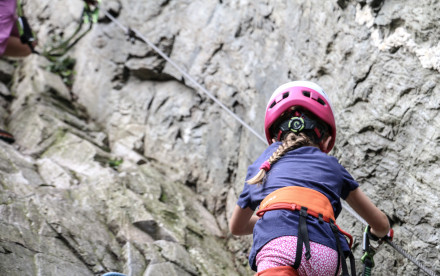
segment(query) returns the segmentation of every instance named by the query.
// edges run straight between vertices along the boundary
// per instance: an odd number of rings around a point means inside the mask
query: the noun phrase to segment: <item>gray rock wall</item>
[[[0,195],[0,275],[99,275],[109,271],[118,271],[133,275],[211,275],[215,273],[222,275],[245,273],[246,268],[238,266],[233,255],[225,245],[225,238],[214,217],[195,197],[194,192],[182,183],[169,178],[161,167],[135,152],[124,148],[118,150],[124,158],[123,162],[108,146],[108,137],[97,124],[92,121],[80,106],[73,102],[60,77],[41,68],[46,63],[43,57],[31,56],[19,65],[14,74],[10,91],[15,97],[9,107],[8,127],[17,139],[13,146],[1,141],[0,160],[0,181],[2,188]]]
[[[57,265],[67,270],[75,269],[80,275],[97,274],[112,268],[134,275],[183,275],[252,275],[245,263],[251,237],[242,239],[231,237],[227,230],[227,220],[242,188],[246,168],[265,147],[263,143],[202,92],[196,85],[144,43],[138,40],[131,42],[119,27],[101,14],[100,20],[69,54],[76,59],[74,85],[67,88],[58,77],[38,67],[47,65],[43,58],[29,57],[14,70],[9,63],[2,63],[0,123],[16,136],[17,141],[14,147],[4,144],[2,158],[2,214],[2,229],[9,229],[11,234],[2,236],[0,271],[43,271],[54,276]],[[440,59],[438,1],[262,1],[103,1],[102,8],[108,10],[123,24],[136,30],[157,46],[186,72],[263,136],[264,107],[273,90],[286,81],[300,79],[314,80],[326,89],[332,102],[338,127],[337,142],[332,152],[360,183],[362,188],[393,221],[397,243],[428,267],[439,274],[439,189],[436,182],[440,175],[438,152],[439,139]],[[82,8],[81,1],[73,1],[66,10],[60,1],[40,1],[26,2],[25,9],[42,45],[54,33],[72,33]],[[417,267],[385,245],[376,256],[375,274],[424,275]],[[363,225],[344,211],[338,223],[356,236],[355,255],[358,261],[362,255],[360,244]],[[18,259],[23,259],[17,269],[13,268]],[[38,260],[35,265],[29,265],[29,260]]]

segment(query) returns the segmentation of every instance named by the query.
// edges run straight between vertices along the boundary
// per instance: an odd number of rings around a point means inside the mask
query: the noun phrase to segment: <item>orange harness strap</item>
[[[332,205],[326,196],[319,192],[313,189],[295,186],[287,186],[279,189],[269,194],[261,203],[257,215],[261,217],[266,211],[273,210],[272,208],[278,209],[286,204],[293,204],[297,206],[292,209],[300,210],[303,205],[308,208],[308,213],[313,216],[318,217],[318,214],[322,214],[325,221],[327,222],[331,219],[335,221]]]
[[[290,266],[282,266],[278,267],[273,267],[254,274],[254,276],[299,276],[298,272],[295,270]]]
[[[308,188],[296,186],[289,186],[278,189],[271,193],[260,203],[260,207],[256,214],[257,216],[262,217],[266,211],[285,209],[295,211],[300,211],[302,207],[307,207],[307,214],[322,220],[328,223],[334,224],[340,232],[349,238],[349,247],[351,248],[353,243],[353,239],[351,235],[344,231],[336,224],[332,205],[327,197],[318,191]]]

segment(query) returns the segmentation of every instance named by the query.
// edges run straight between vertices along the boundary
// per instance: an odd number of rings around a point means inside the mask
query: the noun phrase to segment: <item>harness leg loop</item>
[[[334,235],[336,241],[338,254],[338,265],[337,272],[339,269],[339,263],[343,264],[342,265],[342,275],[345,276],[349,276],[347,265],[345,260],[345,256],[343,251],[342,248],[339,235],[339,230],[337,226],[335,225],[333,220],[330,221],[330,226]]]
[[[303,244],[304,243],[306,249],[305,256],[308,261],[311,257],[311,254],[310,245],[306,221],[308,216],[306,207],[301,207],[298,227],[297,248],[296,252],[295,261],[293,265],[293,269],[298,269],[300,265],[302,256]]]

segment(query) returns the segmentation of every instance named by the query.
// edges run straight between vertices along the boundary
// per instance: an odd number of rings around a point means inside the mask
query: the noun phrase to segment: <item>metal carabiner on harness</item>
[[[371,245],[370,240],[371,233],[370,232],[370,226],[368,225],[365,229],[363,235],[363,239],[362,248],[364,253],[362,257],[361,256],[361,260],[363,264],[363,276],[369,276],[371,275],[371,271],[372,269],[375,265],[373,257],[377,251],[378,247],[375,247]]]

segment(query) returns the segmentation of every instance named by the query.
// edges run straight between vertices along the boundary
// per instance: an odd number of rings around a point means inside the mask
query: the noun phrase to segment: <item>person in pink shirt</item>
[[[20,36],[19,30],[17,26],[17,4],[16,0],[0,0],[0,57],[4,56],[13,57],[26,57],[32,53],[32,47],[37,43],[26,44],[21,41]],[[0,139],[5,141],[9,143],[14,143],[15,139],[12,134],[4,130],[0,129]]]
[[[31,49],[29,45],[21,43],[19,32],[17,26],[17,13],[16,15],[17,4],[16,0],[1,0],[0,3],[0,56],[19,57],[24,57],[29,55],[32,53]]]

